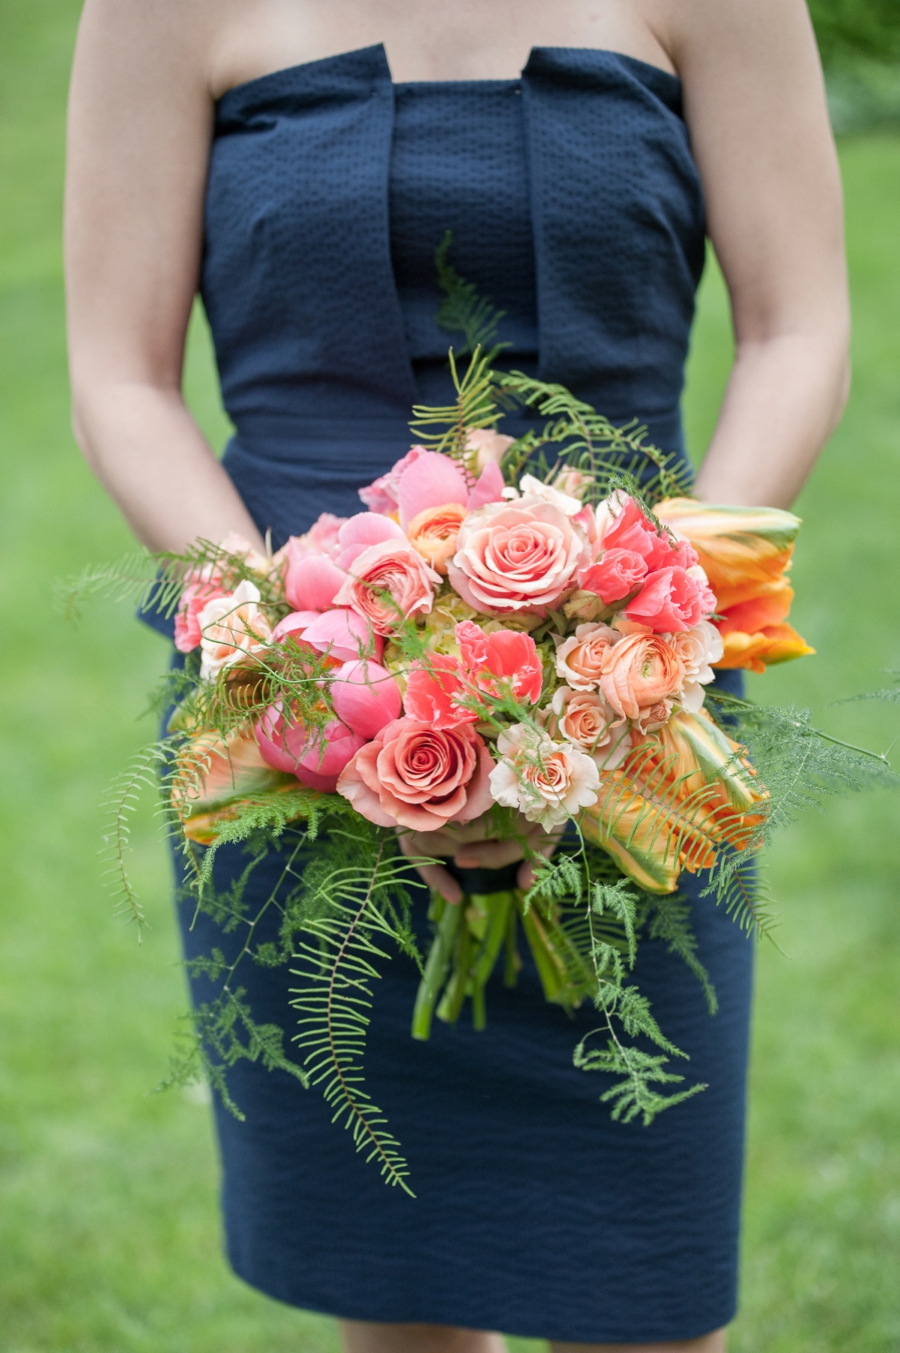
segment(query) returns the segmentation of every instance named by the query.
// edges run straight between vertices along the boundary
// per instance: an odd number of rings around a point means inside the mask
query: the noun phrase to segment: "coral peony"
[[[440,582],[440,576],[430,568],[408,541],[387,540],[366,549],[356,558],[350,568],[350,575],[335,599],[338,605],[351,607],[369,622],[378,634],[391,635],[409,616],[430,612],[433,600],[433,590]]]
[[[574,587],[577,570],[588,560],[589,548],[583,533],[552,503],[525,498],[513,504],[495,503],[470,514],[460,528],[457,553],[448,564],[449,581],[462,598],[476,610],[499,614],[518,611],[544,613]]]
[[[634,634],[624,638],[617,644],[609,648],[604,658],[599,687],[607,701],[618,714],[629,719],[646,732],[666,721],[671,711],[671,699],[681,692],[685,676],[684,663],[671,644],[656,634]]]
[[[561,825],[570,817],[597,801],[600,781],[597,767],[591,757],[573,744],[556,742],[525,724],[517,724],[502,733],[497,741],[501,759],[491,772],[490,785],[493,798],[502,805],[520,810],[528,820],[539,823],[548,832]]]
[[[260,593],[255,584],[245,580],[229,595],[214,598],[206,603],[198,618],[198,623],[201,630],[201,677],[205,680],[213,678],[221,671],[231,666],[250,662],[271,642],[272,632],[269,620],[259,606]]]
[[[579,624],[574,633],[559,645],[556,655],[556,672],[571,687],[578,690],[590,690],[599,686],[605,660],[610,647],[621,642],[622,634],[600,622]]]
[[[424,509],[411,519],[407,527],[407,535],[410,542],[432,568],[446,577],[448,559],[455,553],[460,526],[467,513],[467,508],[460,503],[454,502]]]
[[[662,568],[648,575],[642,588],[625,609],[625,615],[631,620],[650,627],[656,633],[674,633],[687,630],[715,611],[716,599],[706,582],[702,569],[695,565],[690,573],[680,566]]]
[[[491,806],[489,775],[494,762],[482,738],[467,725],[445,730],[436,729],[426,722],[403,718],[390,723],[370,742],[359,750],[340,776],[337,789],[362,816],[382,827],[401,826],[417,831],[437,831],[449,823],[466,823],[480,816]]]

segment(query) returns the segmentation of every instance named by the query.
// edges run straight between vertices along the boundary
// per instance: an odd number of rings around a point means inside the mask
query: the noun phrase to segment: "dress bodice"
[[[217,104],[206,197],[202,295],[213,333],[224,403],[238,433],[224,460],[260,525],[279,536],[304,528],[312,511],[357,511],[356,490],[406,448],[411,404],[447,402],[451,394],[445,354],[454,337],[438,327],[435,250],[447,228],[453,232],[452,263],[505,313],[500,328],[505,364],[563,383],[617,421],[639,417],[668,451],[680,448],[679,403],[696,290],[705,255],[702,192],[682,114],[679,79],[630,57],[597,50],[535,48],[519,80],[393,84],[383,47],[377,46],[274,72],[228,91]]]

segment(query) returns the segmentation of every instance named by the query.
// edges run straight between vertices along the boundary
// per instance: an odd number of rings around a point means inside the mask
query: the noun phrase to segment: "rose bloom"
[[[556,655],[556,672],[571,687],[578,690],[589,690],[599,686],[605,660],[610,647],[622,642],[622,634],[599,621],[577,625],[574,636],[569,637],[558,647]]]
[[[216,581],[190,581],[182,591],[175,617],[175,648],[186,654],[200,645],[202,636],[199,618],[208,601],[226,596],[225,591]]]
[[[697,554],[687,540],[679,538],[665,530],[659,531],[641,509],[635,500],[618,492],[597,506],[596,517],[599,541],[604,549],[620,548],[634,551],[644,558],[650,572],[677,565],[687,569],[697,564]]]
[[[552,486],[564,494],[581,500],[589,487],[596,481],[593,474],[571,467],[563,466],[552,481]]]
[[[526,474],[521,477],[518,487],[511,487],[503,489],[503,497],[516,504],[524,499],[546,502],[551,504],[568,517],[575,517],[583,511],[580,499],[573,497],[556,485],[546,484],[530,474]]]
[[[272,641],[272,631],[268,618],[259,608],[260,592],[254,584],[246,580],[241,582],[232,594],[210,600],[200,613],[199,622],[201,633],[201,678],[207,680],[216,676],[219,671],[236,664],[247,664]]]
[[[689,572],[678,566],[664,568],[648,575],[640,592],[625,608],[625,615],[631,620],[648,626],[657,633],[674,633],[687,630],[716,610],[716,599],[706,583],[705,575],[697,565]]]
[[[447,575],[447,561],[456,552],[459,530],[468,510],[462,503],[450,503],[425,509],[412,518],[406,529],[409,541],[433,569],[443,576]]]
[[[684,709],[695,714],[703,706],[705,695],[703,686],[712,682],[716,678],[712,665],[720,661],[724,651],[723,639],[716,625],[705,619],[689,630],[669,636],[669,641],[685,667],[685,677],[680,702]]]
[[[467,823],[482,815],[492,805],[489,777],[494,762],[483,739],[468,725],[441,731],[424,722],[403,718],[388,724],[374,739],[359,750],[340,776],[337,789],[363,817],[382,827],[403,826],[415,831],[435,831],[451,823]]]
[[[476,456],[474,470],[480,474],[491,464],[499,465],[508,448],[512,445],[514,438],[498,433],[492,429],[469,429],[466,435],[465,450],[470,453],[475,452]]]
[[[622,600],[638,588],[647,575],[647,565],[644,557],[633,550],[614,548],[605,550],[598,561],[580,570],[578,578],[580,589],[597,594],[606,605]]]
[[[686,671],[681,658],[669,642],[654,634],[632,634],[608,650],[603,665],[600,688],[607,701],[618,714],[629,719],[645,733],[666,722],[671,712],[671,699],[681,692]]]
[[[500,734],[497,745],[502,758],[490,773],[490,788],[494,799],[502,805],[520,810],[528,820],[539,823],[548,833],[582,809],[597,802],[600,781],[597,767],[591,757],[571,743],[559,743],[524,724],[517,724]]]
[[[440,576],[427,565],[419,553],[405,540],[386,540],[365,549],[352,563],[348,577],[334,599],[336,606],[349,606],[369,622],[377,634],[391,635],[403,620],[417,613],[427,613],[432,608],[434,587],[440,583]]]
[[[391,470],[378,478],[369,485],[359,490],[359,497],[370,511],[387,515],[396,513],[398,509],[399,484],[404,472],[422,455],[427,454],[424,447],[414,446],[392,466]]]
[[[579,691],[562,685],[555,692],[549,710],[543,711],[550,736],[570,740],[591,756],[600,770],[612,770],[622,764],[632,747],[629,725],[612,709],[600,691]]]
[[[513,504],[495,503],[469,514],[461,525],[456,556],[447,563],[451,585],[476,611],[501,613],[517,610],[543,614],[573,588],[578,567],[587,562],[589,548],[583,534],[557,506],[536,499],[523,499]]]

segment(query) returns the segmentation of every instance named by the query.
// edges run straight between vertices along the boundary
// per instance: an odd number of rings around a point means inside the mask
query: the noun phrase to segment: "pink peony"
[[[406,530],[410,521],[429,508],[441,507],[454,503],[466,506],[469,494],[469,486],[463,473],[453,460],[447,456],[432,452],[425,452],[401,475],[398,488],[399,515],[401,526]]]
[[[605,604],[609,605],[626,597],[637,589],[647,574],[647,565],[643,556],[629,549],[613,548],[605,551],[598,561],[581,570],[579,574],[579,585],[583,590],[597,594]]]
[[[339,533],[334,562],[343,570],[348,570],[359,555],[370,546],[389,540],[404,539],[404,533],[394,520],[373,512],[357,514],[344,522]]]
[[[373,740],[361,748],[341,774],[337,789],[363,817],[382,827],[402,826],[417,831],[437,831],[449,823],[466,823],[482,815],[491,805],[489,775],[494,762],[483,740],[468,725],[441,731],[424,722],[401,718],[384,727]]]
[[[385,726],[399,717],[401,712],[400,690],[393,676],[382,666],[370,660],[347,661],[334,674],[329,684],[329,690],[336,715],[353,733],[371,739]]]
[[[681,566],[662,568],[648,576],[641,590],[625,609],[625,615],[632,621],[648,626],[657,633],[675,633],[688,630],[708,615],[715,611],[716,603],[715,597],[705,582],[705,574],[701,579],[691,575]]]
[[[404,620],[418,613],[430,613],[433,601],[433,590],[441,581],[439,576],[407,541],[387,540],[366,549],[356,558],[350,568],[350,574],[335,599],[338,606],[350,606],[361,616],[370,622],[377,634],[391,635]]]
[[[486,632],[473,622],[467,621],[457,624],[456,633],[463,664],[475,685],[495,695],[499,694],[497,682],[509,687],[515,699],[536,703],[540,698],[543,679],[543,671],[536,644],[530,635],[511,630]]]
[[[396,462],[388,473],[379,477],[370,485],[359,490],[359,497],[372,513],[392,514],[397,512],[399,483],[404,471],[422,455],[427,454],[422,446],[414,446]]]
[[[607,655],[611,647],[621,642],[622,637],[619,632],[600,622],[579,624],[574,632],[558,646],[556,657],[556,671],[563,681],[575,690],[592,690],[599,686]]]
[[[524,498],[512,504],[492,504],[468,515],[460,530],[457,553],[448,564],[449,581],[460,596],[477,611],[499,613],[521,611],[543,614],[573,588],[578,567],[587,562],[589,550],[584,536],[563,512],[551,503]]]
[[[295,541],[291,540],[289,544],[284,579],[284,588],[287,601],[297,611],[324,611],[330,607],[346,576],[345,572],[325,555],[316,554],[298,555],[296,551],[290,552]]]
[[[289,637],[297,643],[301,642],[303,633],[313,622],[319,618],[320,612],[316,611],[301,611],[291,613],[282,619],[275,627],[272,634],[273,641],[281,642]]]
[[[499,804],[520,810],[528,820],[539,823],[549,833],[583,808],[589,807],[597,801],[600,781],[597,767],[589,755],[570,742],[558,743],[525,724],[517,724],[500,734],[497,745],[502,758],[490,774],[491,795]]]
[[[340,607],[325,612],[315,617],[302,631],[302,640],[304,644],[340,662],[372,657],[377,661],[381,658],[383,642],[379,636],[374,633],[367,619],[351,609]]]
[[[334,792],[339,775],[358,750],[364,745],[365,739],[355,734],[338,720],[329,721],[320,734],[315,730],[311,731],[284,717],[281,702],[267,709],[255,728],[254,733],[263,759],[274,768],[294,775],[309,787],[326,792]]]

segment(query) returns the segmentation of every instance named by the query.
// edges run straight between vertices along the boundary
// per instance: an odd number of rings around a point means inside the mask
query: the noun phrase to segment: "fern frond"
[[[509,345],[495,342],[499,322],[506,312],[498,309],[486,298],[480,297],[474,284],[463,280],[449,261],[448,256],[452,241],[452,232],[447,230],[435,254],[438,283],[445,295],[436,314],[439,327],[451,332],[461,332],[464,336],[464,345],[460,350],[460,356],[483,348],[488,365],[492,364],[498,352]]]
[[[171,739],[151,743],[136,753],[127,769],[114,779],[101,804],[106,814],[103,829],[100,857],[104,867],[102,877],[113,898],[115,914],[124,915],[136,925],[140,943],[147,923],[141,900],[131,880],[127,865],[127,858],[130,848],[131,820],[145,789],[159,794],[159,774],[170,762],[172,751]]]

